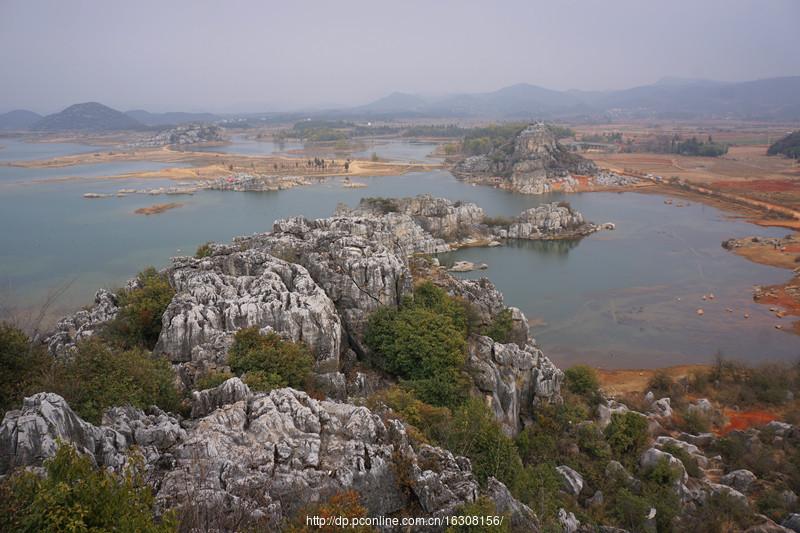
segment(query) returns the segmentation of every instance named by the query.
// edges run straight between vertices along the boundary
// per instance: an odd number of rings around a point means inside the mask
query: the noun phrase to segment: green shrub
[[[711,427],[711,422],[708,416],[698,409],[691,410],[686,410],[681,412],[681,419],[680,426],[682,430],[692,434],[696,434],[708,432]]]
[[[665,396],[671,396],[676,385],[675,381],[671,375],[664,369],[658,369],[648,381],[647,388],[656,395]]]
[[[606,441],[602,430],[595,423],[585,423],[578,425],[576,438],[579,449],[593,460],[597,460],[605,462],[609,459],[611,454],[609,445]]]
[[[488,517],[502,516],[498,512],[495,503],[486,496],[482,496],[473,502],[465,504],[457,508],[453,514],[460,517],[474,517],[486,519]],[[479,521],[475,524],[467,520],[465,525],[457,525],[451,526],[446,529],[446,533],[474,533],[478,531],[489,533],[511,533],[511,522],[510,517],[505,516],[501,522],[498,518],[499,525],[483,523]]]
[[[744,531],[755,522],[751,513],[740,501],[726,492],[718,492],[711,495],[703,502],[694,509],[686,523],[686,530],[698,533],[725,533],[733,531]]]
[[[366,197],[361,200],[360,204],[381,214],[386,214],[400,211],[399,210],[399,206],[396,199],[381,197]]]
[[[372,395],[368,400],[368,406],[373,411],[384,405],[396,413],[407,425],[411,425],[416,430],[412,436],[417,440],[438,444],[444,442],[448,436],[453,417],[449,408],[432,406],[418,399],[413,392],[400,387],[394,386]]]
[[[23,397],[33,392],[39,386],[46,371],[51,363],[51,359],[40,346],[34,346],[26,334],[21,330],[9,324],[0,323],[0,417],[6,410],[18,408]]]
[[[56,364],[49,389],[62,395],[73,410],[83,418],[95,424],[99,423],[103,411],[110,406],[130,404],[141,409],[154,404],[167,411],[176,411],[180,404],[180,398],[174,384],[174,373],[170,364],[165,358],[153,356],[139,348],[123,351],[116,350],[106,345],[99,339],[93,337],[79,343],[74,355]]]
[[[194,387],[197,390],[203,390],[215,388],[234,376],[231,372],[218,370],[213,370],[200,375],[195,382]]]
[[[449,295],[445,290],[435,285],[429,281],[425,281],[414,288],[413,306],[419,306],[447,317],[452,321],[454,326],[458,328],[465,336],[471,332],[473,317],[471,317],[470,308],[469,304],[463,300]]]
[[[499,216],[495,217],[485,216],[483,220],[483,224],[492,227],[498,227],[509,226],[513,223],[513,219],[509,217]]]
[[[504,343],[509,342],[513,326],[512,312],[510,309],[506,308],[495,316],[483,335],[490,337],[497,342]]]
[[[575,394],[587,397],[597,395],[599,391],[599,379],[595,370],[587,365],[577,365],[570,368],[565,371],[565,384],[568,390]]]
[[[234,337],[234,343],[229,351],[228,362],[233,372],[240,376],[244,375],[243,380],[254,390],[266,391],[282,387],[304,388],[315,361],[308,347],[303,343],[284,340],[277,333],[272,332],[262,335],[256,326],[238,330]]]
[[[373,314],[366,328],[365,341],[371,351],[373,365],[404,380],[407,386],[413,389],[421,400],[434,405],[454,407],[464,402],[468,395],[468,384],[460,373],[466,359],[466,336],[470,320],[463,302],[450,297],[441,289],[429,283],[425,283],[416,288],[414,298],[406,301],[398,308],[381,308]]]
[[[505,435],[492,414],[482,400],[473,397],[455,411],[450,433],[445,447],[456,454],[466,456],[471,460],[473,472],[481,484],[485,484],[489,476],[493,476],[510,487],[514,487],[517,481],[517,477],[522,469],[522,463],[513,440]]]
[[[143,480],[143,462],[140,458],[134,459],[123,474],[117,475],[105,469],[95,469],[88,458],[80,455],[69,445],[60,444],[54,457],[45,461],[46,475],[41,477],[29,471],[18,471],[5,480],[0,487],[0,530],[8,532],[58,531],[63,532],[88,532],[113,531],[136,532],[168,532],[178,530],[173,514],[169,513],[158,522],[154,521],[154,498],[149,487]]]
[[[685,468],[688,475],[692,477],[698,478],[702,476],[702,472],[696,459],[683,448],[673,444],[666,444],[661,447],[662,451],[669,453],[681,461]]]
[[[509,487],[514,493],[516,497],[531,507],[542,522],[542,531],[563,531],[555,519],[558,509],[564,505],[560,491],[563,483],[561,475],[557,471],[554,464],[550,462],[542,462],[525,466],[520,472],[513,486]]]
[[[470,379],[462,372],[454,368],[440,370],[428,378],[415,379],[403,383],[404,386],[412,390],[422,400],[434,406],[440,406],[454,408],[464,403],[469,396],[471,385]]]
[[[106,335],[108,339],[124,348],[141,347],[152,350],[155,346],[162,328],[162,317],[175,293],[166,276],[157,272],[154,268],[150,267],[141,272],[138,276],[139,287],[132,289],[125,289],[117,292],[118,304],[120,308],[117,317],[106,327]]]
[[[209,241],[198,246],[195,253],[195,258],[199,259],[211,256],[212,254],[211,244]]]
[[[611,504],[611,513],[616,519],[619,526],[632,531],[643,531],[647,516],[651,508],[651,504],[644,497],[634,494],[625,487],[617,492]]]
[[[399,309],[381,308],[370,317],[365,334],[365,342],[371,348],[373,365],[389,373],[408,379],[417,375],[425,375],[421,368],[423,358],[432,366],[444,361],[450,361],[450,366],[463,360],[463,352],[466,347],[463,339],[447,317],[438,316],[426,309],[404,306]],[[429,325],[428,320],[436,321]]]
[[[611,420],[605,431],[606,438],[614,457],[625,464],[631,464],[636,462],[640,454],[646,446],[649,439],[647,418],[635,412],[613,413]]]

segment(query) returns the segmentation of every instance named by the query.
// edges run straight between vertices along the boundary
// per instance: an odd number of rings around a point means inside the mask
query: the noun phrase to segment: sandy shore
[[[319,178],[340,176],[345,177],[385,176],[426,171],[442,168],[437,164],[428,164],[376,161],[356,159],[350,161],[349,166],[345,171],[344,159],[334,160],[333,164],[328,161],[324,168],[310,166],[305,159],[275,156],[253,156],[172,150],[168,148],[158,148],[117,152],[95,152],[42,160],[12,162],[7,165],[23,168],[50,168],[129,161],[148,161],[186,165],[157,170],[96,177],[92,180],[125,179],[166,179],[183,181],[200,180],[210,180],[228,176],[234,173],[245,173],[275,176]],[[41,179],[41,181],[62,181],[66,178]]]

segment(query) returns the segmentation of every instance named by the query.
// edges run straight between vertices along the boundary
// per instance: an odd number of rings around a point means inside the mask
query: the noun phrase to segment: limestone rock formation
[[[104,289],[99,289],[95,295],[93,304],[87,309],[83,309],[60,320],[53,331],[44,341],[51,355],[58,357],[67,355],[78,341],[90,337],[97,328],[114,318],[118,311],[117,300],[114,294]]]
[[[574,191],[578,183],[574,175],[593,176],[599,172],[594,163],[570,151],[559,143],[552,129],[543,123],[536,123],[530,125],[517,134],[511,145],[499,147],[487,155],[469,157],[457,164],[453,171],[454,175],[462,179],[495,185],[524,194],[542,194],[553,190]]]
[[[223,529],[238,521],[238,527],[256,527],[272,529],[301,508],[344,490],[357,490],[371,515],[387,515],[418,503],[422,515],[441,516],[452,514],[459,506],[473,501],[482,493],[468,460],[442,449],[423,444],[413,449],[402,423],[396,420],[386,421],[362,406],[311,399],[306,393],[287,388],[253,395],[236,377],[211,390],[195,395],[193,411],[199,416],[180,425],[174,418],[157,411],[150,414],[131,408],[113,408],[104,413],[104,426],[97,427],[78,418],[61,397],[43,392],[25,400],[22,410],[8,412],[0,428],[0,476],[19,466],[36,466],[55,453],[58,438],[74,445],[98,465],[118,469],[125,464],[130,445],[143,446],[159,509],[178,508],[182,516],[202,517],[203,521]],[[486,495],[496,501],[499,509],[510,514],[513,522],[528,526],[527,530],[536,531],[536,520],[529,508],[514,499],[502,484],[490,478]]]
[[[184,362],[212,356],[224,360],[225,352],[212,349],[238,329],[254,326],[275,331],[289,339],[306,343],[316,357],[316,367],[321,371],[337,370],[342,332],[340,321],[332,302],[302,266],[281,260],[256,248],[201,258],[177,258],[169,272],[170,281],[176,292],[163,317],[163,326],[155,351],[164,355],[174,362]]]
[[[505,239],[542,240],[572,238],[576,238],[584,236],[599,230],[599,226],[586,222],[581,214],[571,208],[568,204],[550,203],[531,208],[525,211],[507,226],[498,226],[493,228],[493,233],[497,238]]]
[[[78,451],[87,455],[99,466],[118,467],[125,463],[124,451],[129,443],[123,434],[111,428],[96,427],[78,417],[70,408],[61,396],[51,393],[38,393],[24,400],[21,410],[7,412],[0,427],[0,475],[6,474],[18,466],[40,466],[44,460],[54,455],[59,440],[72,443]]]
[[[363,199],[359,205],[359,212],[379,213],[381,209],[391,208],[398,212],[409,216],[426,231],[435,237],[448,241],[455,241],[480,231],[478,226],[483,223],[486,215],[483,209],[473,203],[461,202],[455,202],[442,198],[435,198],[430,195],[417,195],[419,196],[396,199],[382,199],[379,203],[372,199]]]
[[[529,418],[535,405],[560,402],[560,388],[564,375],[536,346],[528,345],[521,349],[517,344],[502,344],[484,336],[472,338],[469,344],[469,353],[466,368],[478,391],[485,396],[505,432],[510,435],[516,435],[520,430],[525,419]]]

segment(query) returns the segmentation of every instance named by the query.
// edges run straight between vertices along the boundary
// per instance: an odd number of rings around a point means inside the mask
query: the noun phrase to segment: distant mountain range
[[[778,120],[800,120],[800,76],[741,82],[722,82],[675,78],[665,78],[655,84],[616,91],[556,91],[529,84],[520,84],[485,93],[457,94],[434,98],[402,93],[394,93],[366,105],[355,107],[348,111],[356,114],[455,117],[482,117],[502,119],[519,118],[555,118],[603,116],[682,118],[707,117]]]
[[[10,131],[11,130],[27,130],[35,123],[42,119],[42,116],[34,112],[26,110],[15,110],[6,113],[0,114],[0,130]]]
[[[122,130],[136,130],[143,129],[144,125],[135,119],[121,112],[96,102],[89,102],[72,105],[60,112],[46,116],[32,125],[31,130],[52,132],[61,131],[91,131],[96,132]]]
[[[654,84],[616,91],[556,91],[529,84],[519,84],[484,93],[467,93],[433,97],[396,92],[368,104],[350,108],[302,112],[304,116],[358,119],[381,118],[478,118],[502,120],[561,119],[669,118],[677,119],[718,118],[795,121],[800,120],[800,76],[740,82],[722,82],[697,79],[665,78]],[[43,117],[31,111],[17,110],[0,115],[0,130],[71,131],[103,131],[160,128],[194,122],[213,122],[224,118],[210,113],[185,113],[181,112],[153,113],[143,110],[134,110],[123,113],[95,101],[73,105],[58,113]],[[269,113],[273,120],[291,121],[299,112],[282,113]],[[224,117],[249,119],[256,115],[243,114]]]
[[[21,131],[28,130],[48,132],[69,131],[98,132],[124,130],[139,130],[153,128],[158,128],[195,122],[211,122],[219,120],[218,116],[208,113],[185,113],[181,112],[153,113],[142,110],[133,110],[124,113],[96,102],[87,102],[70,106],[60,112],[45,116],[26,110],[16,110],[0,115],[0,131]]]

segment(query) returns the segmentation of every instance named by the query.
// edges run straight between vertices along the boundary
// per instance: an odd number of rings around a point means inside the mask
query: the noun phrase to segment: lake
[[[91,152],[112,150],[113,148],[106,146],[105,147],[76,143],[50,142],[30,142],[24,137],[9,136],[5,137],[0,137],[0,162],[46,159],[50,158]]]
[[[778,320],[764,307],[751,302],[751,285],[783,282],[791,275],[788,271],[752,263],[720,248],[723,239],[748,235],[781,236],[786,230],[761,227],[730,218],[717,209],[695,203],[685,207],[664,204],[662,196],[632,193],[591,193],[564,195],[528,196],[458,182],[448,171],[437,171],[388,177],[358,178],[369,186],[358,189],[344,188],[339,178],[316,185],[274,192],[254,193],[203,191],[192,196],[158,196],[136,195],[89,200],[81,197],[84,192],[114,193],[122,188],[157,187],[175,182],[152,180],[75,180],[0,184],[0,285],[6,286],[4,300],[35,309],[53,288],[71,283],[56,309],[61,314],[89,302],[97,287],[117,287],[147,265],[167,266],[170,256],[192,254],[198,245],[209,240],[226,241],[237,235],[268,231],[275,219],[293,215],[328,217],[340,201],[352,206],[366,196],[406,196],[424,193],[477,203],[491,215],[513,215],[543,202],[568,200],[591,221],[617,223],[617,230],[600,232],[579,241],[516,243],[504,247],[466,249],[441,256],[442,262],[463,259],[488,263],[488,271],[458,275],[469,277],[485,275],[497,284],[509,305],[519,306],[530,319],[537,342],[562,366],[581,361],[608,367],[657,366],[710,361],[716,352],[748,360],[793,360],[800,352],[800,337],[773,329]],[[163,202],[182,202],[184,206],[155,216],[134,215],[135,209]],[[714,293],[714,300],[701,301],[702,294]],[[706,315],[696,316],[701,306]]]

